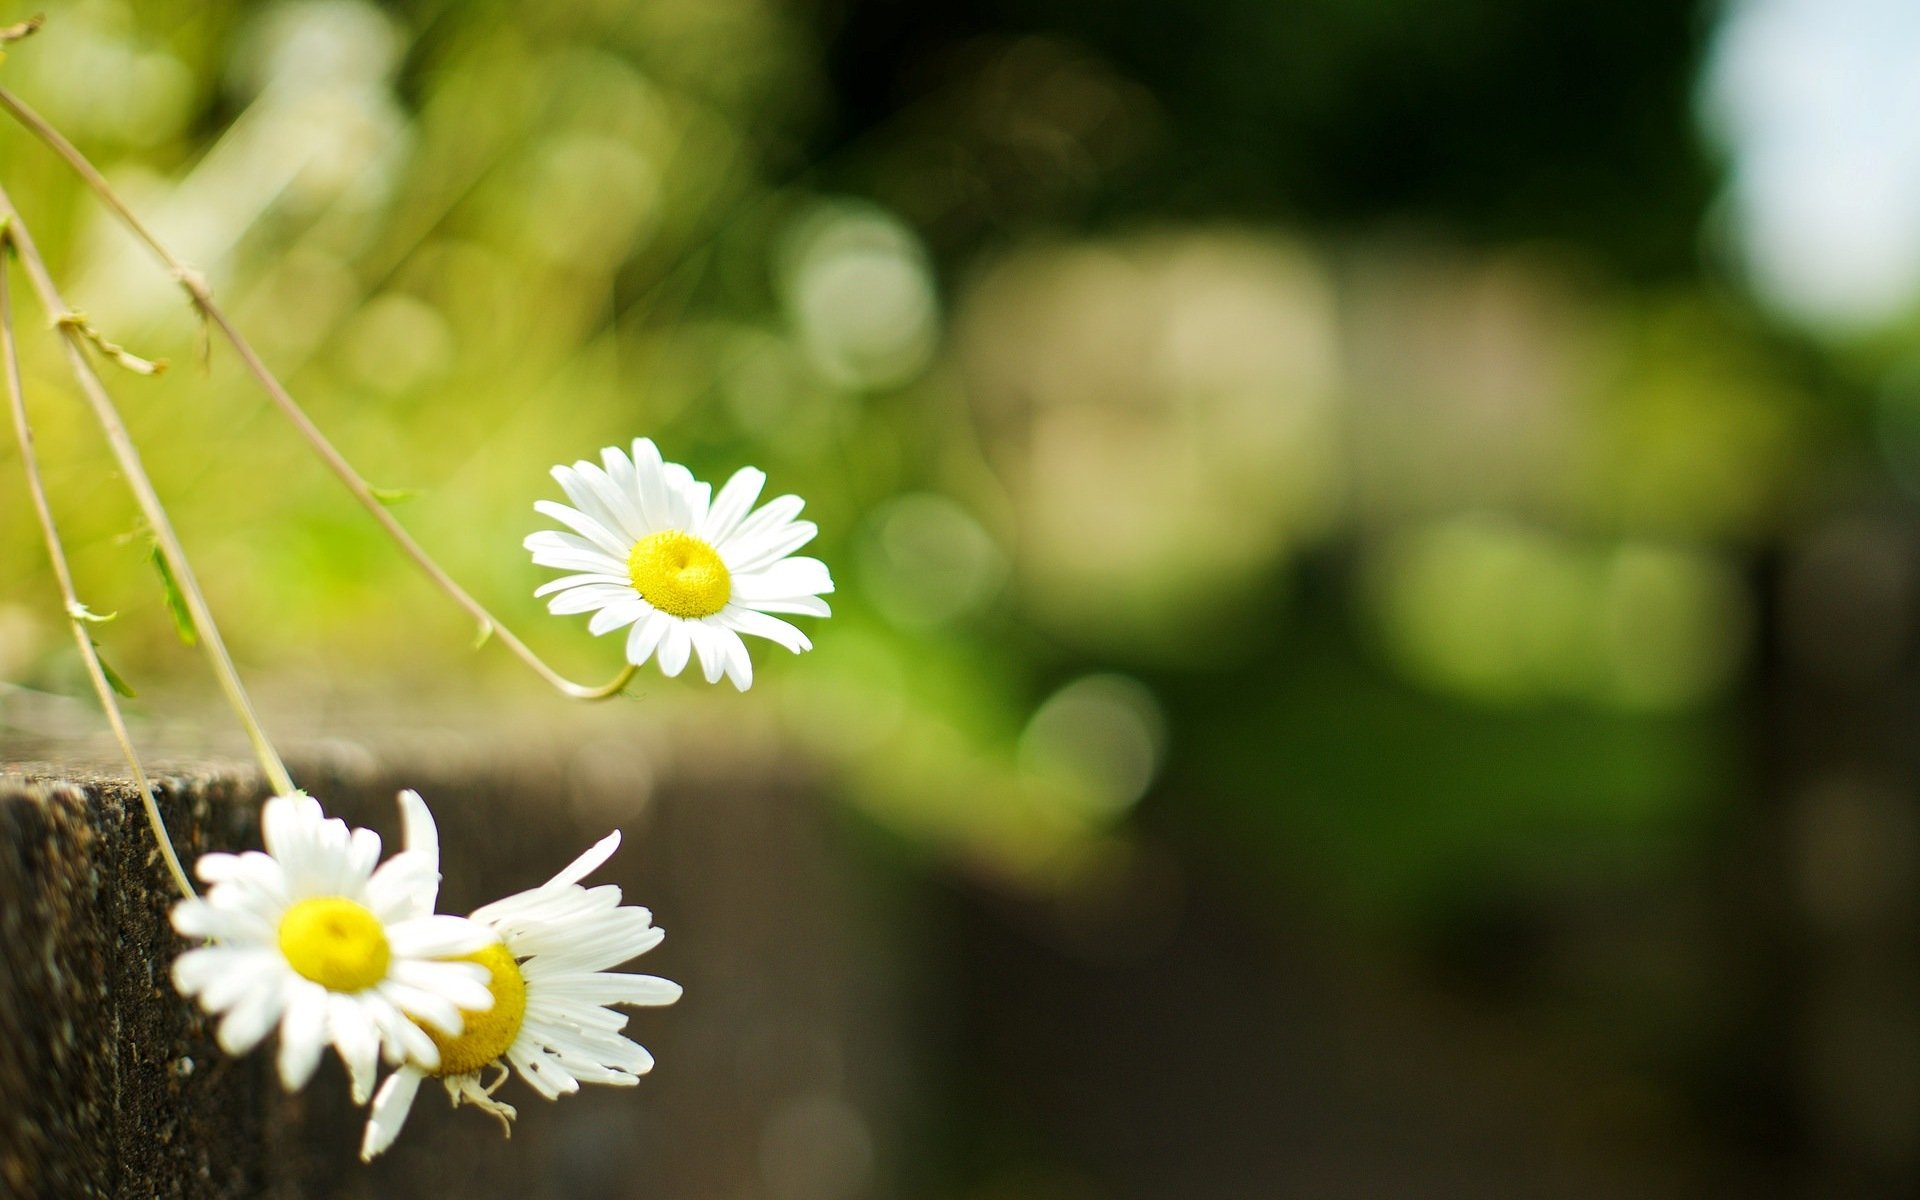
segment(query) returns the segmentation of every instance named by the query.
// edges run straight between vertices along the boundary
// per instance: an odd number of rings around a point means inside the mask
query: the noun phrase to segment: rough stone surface
[[[175,895],[132,790],[126,782],[79,771],[58,780],[38,771],[0,779],[0,943],[6,958],[0,974],[0,1192],[10,1197],[255,1197],[268,1186],[262,1155],[253,1151],[274,1111],[274,1098],[262,1096],[259,1063],[226,1059],[213,1046],[208,1026],[175,998],[165,973],[175,945],[164,914]],[[157,780],[160,804],[184,856],[210,843],[235,844],[251,836],[251,807],[235,801],[248,781],[229,772]]]

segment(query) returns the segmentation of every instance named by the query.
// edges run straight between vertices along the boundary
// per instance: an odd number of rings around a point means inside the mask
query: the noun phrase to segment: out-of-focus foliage
[[[451,571],[580,677],[612,672],[617,651],[542,613],[520,544],[550,466],[644,433],[709,477],[750,461],[806,499],[841,588],[811,656],[769,664],[745,700],[644,677],[632,718],[763,719],[829,765],[867,812],[997,872],[1068,881],[1123,852],[1110,835],[1161,778],[1274,842],[1320,846],[1328,875],[1373,897],[1413,897],[1555,831],[1663,840],[1714,801],[1720,712],[1754,652],[1747,555],[1776,531],[1849,419],[1822,409],[1807,361],[1687,265],[1707,186],[1686,125],[1687,37],[1649,39],[1640,20],[1679,21],[1672,5],[1579,12],[1529,3],[1215,4],[1195,23],[1166,5],[953,6],[929,16],[746,0],[476,2],[85,0],[50,5],[47,30],[9,55],[3,80],[80,143],[179,254],[203,269],[268,360],[369,479],[418,492],[398,512]],[[545,699],[414,575],[216,347],[203,365],[195,322],[170,281],[39,146],[0,127],[0,171],[78,305],[135,352],[174,360],[165,377],[112,380],[242,660],[254,673],[397,705],[476,695],[515,706]],[[194,678],[144,564],[145,541],[44,335],[27,363],[49,476],[90,604],[127,614],[103,636],[116,663],[139,680]],[[0,602],[0,675],[35,690],[78,691],[31,528],[11,518],[0,529],[11,585]],[[1889,400],[1884,435],[1911,466],[1906,407]]]

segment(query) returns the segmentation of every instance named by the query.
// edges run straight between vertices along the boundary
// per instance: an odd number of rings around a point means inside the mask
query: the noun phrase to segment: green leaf
[[[136,698],[136,693],[120,674],[109,664],[100,650],[99,644],[90,640],[95,659],[112,690],[126,698]]]
[[[385,488],[369,485],[369,489],[375,499],[385,506],[391,507],[413,499],[421,494],[419,489],[405,488]]]
[[[190,646],[197,643],[197,633],[189,610],[171,569],[157,542],[150,546],[149,558],[162,582],[167,607],[181,641]]]
[[[85,604],[76,601],[68,606],[67,613],[71,619],[84,622],[102,624],[109,622],[117,618],[118,611],[103,615],[92,612]]]
[[[491,639],[494,633],[494,625],[490,622],[482,622],[472,648],[477,650],[485,646]]]

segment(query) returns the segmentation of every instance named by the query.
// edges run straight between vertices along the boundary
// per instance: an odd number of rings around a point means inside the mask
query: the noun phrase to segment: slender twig
[[[204,276],[171,253],[118,195],[104,177],[74,145],[10,91],[0,87],[0,106],[65,161],[141,242],[145,243],[187,293],[196,309],[232,346],[245,368],[322,461],[405,554],[447,596],[478,622],[483,636],[496,639],[551,686],[576,700],[602,700],[621,693],[638,669],[629,663],[606,685],[581,685],[559,673],[446,573],[384,505],[372,487],[313,422],[214,300]]]
[[[0,253],[0,358],[3,358],[13,425],[30,494],[68,620],[88,674],[142,801],[146,817],[166,866],[183,897],[194,898],[195,891],[177,855],[150,784],[136,752],[103,664],[87,628],[87,610],[80,602],[43,484],[27,413],[14,333],[5,253]],[[9,225],[0,225],[0,252],[9,246]]]
[[[284,794],[296,790],[286,767],[263,730],[177,536],[126,427],[87,354],[91,341],[72,323],[60,319],[73,311],[64,301],[27,228],[4,187],[0,185],[0,222],[8,222],[8,237],[37,296],[61,334],[70,367],[100,426],[171,572],[221,688],[246,734],[275,794]]]

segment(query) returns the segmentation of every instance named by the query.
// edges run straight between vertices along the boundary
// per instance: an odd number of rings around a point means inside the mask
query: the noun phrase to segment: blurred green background
[[[840,589],[805,658],[755,651],[761,678],[745,698],[644,672],[618,718],[771,740],[821,773],[884,858],[939,898],[919,983],[950,1045],[915,1153],[883,1176],[898,1194],[993,1197],[1349,1195],[1904,1195],[1920,1184],[1920,821],[1917,816],[1920,409],[1920,23],[1900,0],[1581,5],[1534,0],[941,0],[470,0],[58,1],[0,78],[77,142],[215,291],[318,422],[376,485],[420,490],[396,512],[453,574],[577,678],[610,676],[619,650],[542,611],[524,551],[549,468],[643,434],[709,479],[751,462],[806,499]],[[243,667],[286,713],[368,704],[431,720],[478,705],[565,720],[555,698],[427,587],[306,452],[218,345],[203,366],[195,321],[166,277],[52,158],[13,127],[0,128],[0,172],[75,302],[114,340],[174,364],[160,379],[109,375]],[[211,695],[193,653],[174,640],[140,527],[39,319],[20,297],[35,418],[54,500],[103,646],[151,719]],[[17,735],[66,736],[94,722],[19,484],[0,494],[0,720]]]

